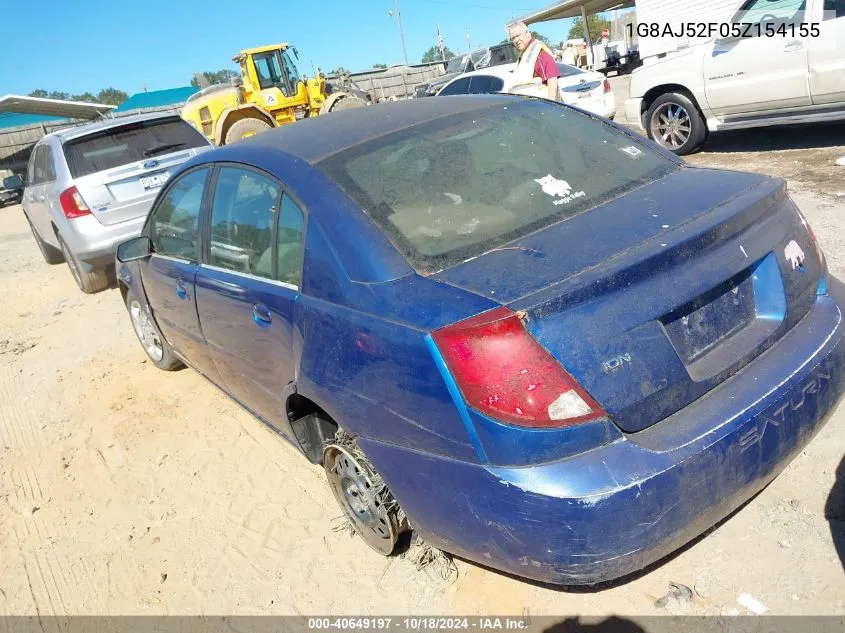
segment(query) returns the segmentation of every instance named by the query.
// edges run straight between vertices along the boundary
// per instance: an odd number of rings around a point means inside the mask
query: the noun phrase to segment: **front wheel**
[[[255,118],[245,118],[233,123],[226,134],[225,141],[227,145],[256,135],[262,133],[271,129],[271,127],[266,121]]]
[[[668,150],[678,155],[686,155],[698,148],[705,140],[707,133],[706,125],[696,106],[688,96],[682,93],[666,93],[654,100],[648,109],[644,118],[645,128],[649,138]]]
[[[147,311],[131,290],[126,293],[125,301],[135,333],[145,352],[154,365],[160,369],[170,371],[183,367],[182,363],[174,354],[171,347],[164,339]]]

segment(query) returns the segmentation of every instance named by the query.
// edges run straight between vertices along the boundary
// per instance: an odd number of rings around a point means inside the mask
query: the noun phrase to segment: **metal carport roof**
[[[519,19],[527,24],[572,17],[581,16],[585,13],[589,15],[614,9],[627,9],[635,6],[635,0],[566,0],[555,3],[544,8],[525,15]]]
[[[104,114],[116,108],[116,106],[104,104],[60,100],[16,95],[7,95],[0,98],[0,111],[24,114],[36,114],[81,119],[98,119]]]

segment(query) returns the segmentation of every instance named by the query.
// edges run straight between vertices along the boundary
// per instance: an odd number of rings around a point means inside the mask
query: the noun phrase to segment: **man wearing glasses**
[[[542,42],[534,38],[524,22],[516,22],[508,25],[507,30],[510,40],[519,52],[517,67],[514,73],[518,84],[533,84],[537,78],[546,87],[549,100],[560,100],[558,84],[560,73],[550,49]]]

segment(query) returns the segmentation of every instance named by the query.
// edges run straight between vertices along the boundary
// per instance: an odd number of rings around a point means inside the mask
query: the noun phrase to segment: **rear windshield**
[[[177,118],[169,118],[139,122],[95,133],[79,139],[70,140],[64,144],[64,151],[71,175],[76,178],[177,151],[207,145],[203,137],[184,120]]]
[[[581,112],[544,101],[528,100],[440,119],[394,133],[332,156],[320,164],[375,222],[418,272],[433,274],[536,231],[572,217],[678,169],[678,163]]]

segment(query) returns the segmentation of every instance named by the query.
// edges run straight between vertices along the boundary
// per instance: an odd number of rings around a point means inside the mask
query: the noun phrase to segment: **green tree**
[[[422,63],[427,63],[439,61],[447,61],[456,55],[444,44],[443,53],[444,59],[441,55],[439,48],[435,46],[430,47],[425,53],[422,58]]]
[[[594,43],[601,39],[602,30],[611,26],[610,21],[596,14],[587,16],[587,20],[589,27],[590,41]],[[574,18],[574,19],[568,35],[568,39],[581,39],[585,37],[583,19],[579,17]]]
[[[115,88],[110,87],[100,91],[95,100],[99,103],[118,106],[119,105],[128,98],[128,94]]]
[[[239,73],[230,69],[223,69],[216,71],[208,71],[201,73],[210,84],[227,83],[233,78],[239,76]],[[200,87],[197,79],[195,76],[191,81],[191,86],[196,87]]]
[[[386,69],[388,67],[386,64],[380,63],[376,63],[378,64],[374,64],[373,67],[374,68]]]
[[[49,94],[47,90],[41,89],[37,89],[28,94],[30,95],[29,96],[37,98],[48,98]]]
[[[81,94],[71,96],[71,100],[75,101],[90,102],[96,102],[97,97],[89,92],[86,92]]]
[[[51,91],[48,96],[48,98],[58,100],[70,100],[70,96],[69,93],[60,91]]]

